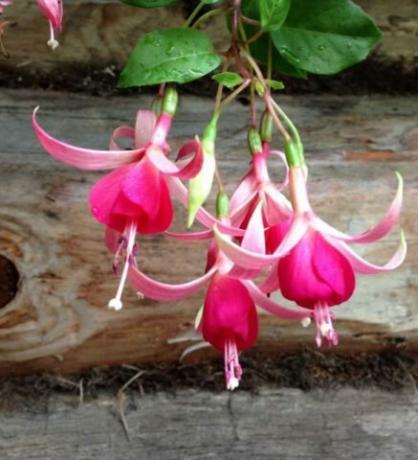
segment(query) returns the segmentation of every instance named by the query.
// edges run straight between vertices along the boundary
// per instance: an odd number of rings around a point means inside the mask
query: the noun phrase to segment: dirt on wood
[[[307,391],[318,388],[335,389],[345,386],[364,388],[372,386],[389,391],[411,388],[415,391],[418,378],[418,357],[404,352],[396,345],[381,353],[360,353],[345,355],[308,350],[273,357],[261,355],[255,352],[243,354],[241,358],[244,374],[238,391],[248,391],[256,394],[261,387],[280,388],[295,388]],[[81,394],[84,400],[94,399],[104,392],[118,395],[122,388],[125,394],[143,394],[161,391],[174,393],[178,390],[191,388],[216,392],[226,391],[221,360],[196,364],[187,364],[148,366],[134,366],[130,365],[106,368],[96,368],[86,373],[69,376],[51,375],[36,375],[14,378],[4,378],[0,380],[0,411],[7,412],[18,410],[29,410],[33,412],[46,412],[49,397],[53,394],[65,394],[75,397],[74,401],[78,402]],[[125,385],[132,379],[130,386]]]
[[[382,94],[401,95],[418,93],[418,68],[407,69],[401,61],[395,62],[383,62],[377,58],[371,58],[336,76],[310,76],[305,80],[276,75],[276,79],[281,79],[285,85],[284,94],[332,94],[345,95]],[[117,82],[120,69],[107,63],[97,64],[95,66],[65,65],[48,73],[44,73],[25,68],[12,68],[5,63],[0,63],[0,87],[7,88],[23,88],[78,92],[101,96],[120,95],[128,95],[146,93],[155,93],[155,87],[147,87],[142,89],[124,90],[117,88]],[[209,76],[194,82],[180,86],[180,90],[185,93],[211,97],[215,94],[216,84]]]

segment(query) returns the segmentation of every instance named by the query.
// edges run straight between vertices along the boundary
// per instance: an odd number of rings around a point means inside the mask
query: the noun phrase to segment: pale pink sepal
[[[357,273],[361,273],[365,275],[373,275],[379,273],[384,273],[396,269],[404,262],[407,252],[407,246],[404,234],[402,230],[401,235],[401,240],[397,250],[386,264],[382,265],[376,265],[366,261],[357,254],[345,243],[335,240],[329,240],[330,243],[343,254],[350,262],[353,268]]]
[[[138,110],[136,118],[135,128],[134,132],[135,144],[135,149],[145,148],[150,142],[153,133],[157,123],[157,118],[156,114],[152,111],[148,110]]]
[[[164,234],[175,239],[186,241],[200,241],[210,239],[213,237],[213,231],[211,230],[206,230],[198,232],[180,233],[168,231],[167,230]]]
[[[243,268],[250,269],[261,269],[276,262],[287,253],[299,242],[306,232],[308,227],[304,218],[294,220],[288,232],[282,242],[272,255],[261,254],[250,251],[240,247],[225,236],[220,229],[214,226],[214,233],[220,249],[224,252],[227,257],[235,264]]]
[[[203,152],[200,143],[196,140],[188,143],[180,150],[178,158],[180,159],[191,153],[193,153],[192,157],[182,166],[178,167],[175,163],[170,160],[160,148],[151,146],[147,151],[147,156],[161,172],[168,176],[173,176],[185,180],[195,177],[201,169],[203,164]]]
[[[351,236],[343,233],[335,229],[320,219],[316,217],[311,221],[311,226],[315,229],[322,233],[328,234],[334,238],[351,243],[360,243],[364,244],[373,242],[378,240],[390,233],[399,220],[403,199],[403,181],[402,176],[398,173],[396,173],[398,184],[396,195],[384,217],[374,227],[369,230],[356,235]]]
[[[270,150],[270,155],[274,155],[278,157],[283,163],[286,169],[285,170],[285,177],[281,183],[277,185],[278,192],[282,190],[288,185],[289,181],[289,170],[290,172],[289,166],[287,162],[285,154],[281,151],[276,150],[272,150],[271,152]]]
[[[132,285],[145,296],[158,301],[172,301],[179,300],[196,292],[209,281],[217,270],[217,266],[214,266],[203,276],[189,282],[181,284],[169,284],[156,281],[147,276],[135,267],[131,267],[129,271],[128,278]]]
[[[134,142],[135,136],[135,132],[133,128],[126,126],[120,126],[114,130],[111,136],[109,147],[112,150],[123,150],[123,146],[122,148],[118,143],[118,139],[124,138],[131,139],[133,143]]]
[[[35,133],[39,141],[44,148],[51,156],[60,161],[80,169],[87,170],[104,170],[113,169],[126,164],[139,160],[144,153],[144,149],[128,150],[96,150],[78,147],[62,142],[48,134],[38,123],[36,117],[38,106],[33,113],[32,122]]]
[[[279,317],[283,319],[295,320],[299,320],[310,317],[310,313],[305,310],[297,308],[291,309],[284,307],[273,301],[269,298],[251,281],[243,280],[242,282],[247,289],[250,295],[256,304],[258,306],[273,315]]]
[[[330,243],[347,258],[356,272],[367,275],[382,273],[394,270],[400,266],[405,260],[407,252],[407,245],[403,231],[401,233],[401,240],[398,249],[387,263],[381,266],[373,264],[367,261],[354,252],[346,243],[334,240],[330,240]]]
[[[230,206],[231,216],[235,213],[237,209],[242,208],[243,203],[248,202],[249,198],[253,196],[257,190],[257,183],[254,176],[253,166],[251,170],[246,176],[244,176],[238,186],[232,195],[230,202]]]

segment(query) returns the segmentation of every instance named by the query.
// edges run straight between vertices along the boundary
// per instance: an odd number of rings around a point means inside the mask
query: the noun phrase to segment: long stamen
[[[124,266],[121,275],[117,291],[115,297],[110,300],[108,304],[108,307],[115,310],[120,310],[123,308],[123,304],[121,300],[124,287],[126,283],[129,267],[132,266],[134,260],[133,253],[135,245],[136,229],[136,223],[132,222],[127,226],[127,243],[122,241],[118,249],[122,247],[126,243],[126,253]]]
[[[328,306],[326,303],[320,302],[315,306],[313,314],[316,324],[317,329],[316,340],[317,346],[321,348],[323,340],[329,345],[338,345],[338,336],[333,326],[331,314]]]
[[[241,367],[239,363],[238,351],[236,343],[234,339],[229,339],[225,341],[224,355],[225,377],[227,389],[232,391],[238,387],[243,372]]]
[[[55,33],[53,25],[51,21],[49,21],[50,37],[50,38],[47,43],[49,47],[51,47],[52,50],[54,50],[59,46],[59,42],[55,39]]]

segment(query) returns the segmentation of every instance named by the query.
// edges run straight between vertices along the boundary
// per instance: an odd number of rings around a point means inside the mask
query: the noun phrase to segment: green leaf
[[[238,73],[232,72],[222,72],[211,77],[219,83],[230,89],[231,89],[242,83],[242,78]]]
[[[283,90],[285,87],[284,83],[280,81],[269,79],[266,80],[267,85],[271,87],[274,90]]]
[[[272,69],[277,72],[297,78],[306,79],[306,72],[289,62],[280,55],[273,45],[272,48]],[[269,35],[263,35],[255,42],[250,45],[250,50],[254,58],[260,63],[267,66],[268,61]],[[242,11],[245,16],[256,20],[260,20],[260,0],[243,0],[242,5]],[[245,25],[244,28],[248,38],[258,32],[258,28],[250,25]]]
[[[272,31],[276,30],[280,28],[284,22],[288,14],[290,7],[290,0],[264,0],[259,3],[260,19],[262,28],[268,31]]]
[[[145,86],[170,82],[185,83],[198,79],[214,70],[219,66],[221,59],[215,52],[211,41],[203,32],[186,28],[176,28],[151,32],[139,40],[119,78],[118,86],[122,88],[137,86]]]
[[[298,68],[298,66],[291,63],[282,57],[275,48],[276,47],[272,46],[272,67],[273,71],[297,78],[306,79],[307,75],[305,70]],[[269,36],[265,35],[249,46],[253,56],[257,61],[265,65],[268,63]]]
[[[172,4],[178,0],[121,0],[122,2],[133,6],[145,8],[155,8],[165,6]]]
[[[371,18],[364,13],[362,9],[349,0],[292,0],[290,10],[286,20],[280,29],[271,34],[276,48],[283,57],[294,66],[316,74],[334,74],[365,59],[372,48],[381,37],[381,33]]]

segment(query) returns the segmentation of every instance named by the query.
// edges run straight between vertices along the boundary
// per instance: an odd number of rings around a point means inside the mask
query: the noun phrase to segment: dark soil
[[[306,350],[291,354],[268,357],[255,353],[242,354],[241,361],[244,371],[239,391],[251,391],[255,394],[260,387],[292,387],[306,391],[317,388],[333,389],[343,386],[350,386],[358,388],[374,386],[389,391],[399,390],[412,387],[415,391],[418,378],[418,359],[394,347],[381,353],[331,354],[323,354],[317,351]],[[178,390],[191,388],[215,392],[225,391],[222,363],[218,361],[199,364],[186,364],[152,366],[136,368],[132,366],[121,366],[109,368],[96,368],[84,374],[63,377],[55,375],[32,376],[13,378],[4,378],[0,380],[0,409],[7,411],[17,410],[46,411],[49,397],[52,393],[73,395],[77,403],[80,391],[80,382],[82,382],[84,399],[89,400],[104,392],[117,395],[122,386],[140,370],[144,373],[138,378],[124,391],[128,394],[140,394],[166,391],[174,393]]]
[[[283,80],[285,84],[284,94],[323,94],[360,95],[372,93],[399,95],[418,93],[418,68],[407,69],[402,62],[381,62],[377,57],[373,57],[336,76],[311,76],[305,80],[296,79],[278,75],[275,77]],[[117,78],[121,70],[107,63],[99,64],[94,67],[88,66],[75,67],[70,65],[63,66],[48,73],[43,73],[23,68],[12,68],[6,64],[0,62],[0,87],[7,88],[18,88],[43,89],[76,92],[81,92],[92,95],[106,96],[115,95],[129,95],[144,92],[155,93],[155,87],[131,90],[122,90],[117,88]],[[216,84],[210,77],[206,77],[180,87],[182,92],[205,96],[213,96],[216,89]]]

